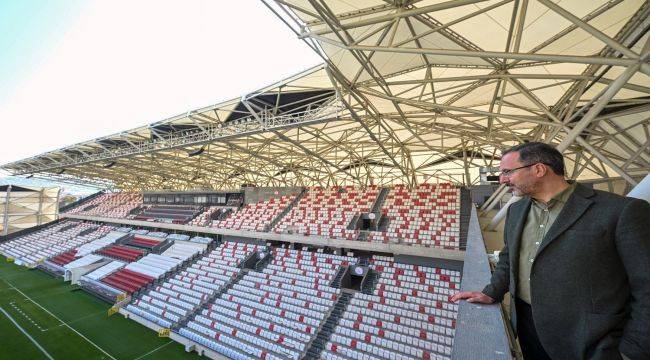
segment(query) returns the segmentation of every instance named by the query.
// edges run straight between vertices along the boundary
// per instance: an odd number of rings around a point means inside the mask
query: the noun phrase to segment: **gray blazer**
[[[619,351],[632,359],[650,359],[650,205],[647,201],[623,197],[610,193],[590,189],[579,184],[542,241],[532,267],[531,278],[532,311],[539,338],[545,349],[553,359],[621,359]],[[525,198],[509,207],[504,232],[505,243],[489,285],[482,292],[500,302],[508,291],[513,299],[517,296],[518,256],[522,231],[531,205],[531,198]],[[517,316],[514,304],[511,308],[511,325],[516,329]]]

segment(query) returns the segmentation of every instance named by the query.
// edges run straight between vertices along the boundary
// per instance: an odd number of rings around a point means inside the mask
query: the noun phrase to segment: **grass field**
[[[186,353],[181,345],[166,338],[159,338],[155,332],[117,314],[110,317],[106,314],[110,305],[59,279],[55,279],[39,270],[32,270],[9,263],[0,254],[0,359],[184,359],[199,359],[198,355]]]

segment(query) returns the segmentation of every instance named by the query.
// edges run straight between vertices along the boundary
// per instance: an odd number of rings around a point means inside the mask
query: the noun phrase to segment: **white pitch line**
[[[83,316],[70,321],[66,323],[62,323],[58,325],[54,326],[56,327],[60,327],[65,325],[66,324],[71,324],[87,318],[96,316],[100,314],[106,314],[106,310],[102,310],[100,311]],[[55,327],[52,327],[45,330],[46,331]]]
[[[28,332],[23,329],[1,306],[0,310],[21,332],[50,360],[54,360],[52,356],[32,337],[30,336]]]
[[[134,360],[138,360],[147,356],[151,354],[168,345],[173,342],[171,339],[170,341],[152,350],[147,353],[144,354],[139,357],[134,359]]]
[[[113,360],[117,360],[111,355],[103,349],[75,329],[70,326],[48,310],[33,300],[25,294],[19,289],[5,279],[4,281],[18,292],[27,299],[29,300],[48,314],[53,317],[75,333],[84,339],[88,342],[106,355]]]

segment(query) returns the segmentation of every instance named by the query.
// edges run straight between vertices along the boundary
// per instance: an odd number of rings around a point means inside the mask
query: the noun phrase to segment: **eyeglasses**
[[[538,163],[534,163],[511,169],[504,169],[500,172],[499,176],[503,176],[507,177],[511,175],[518,170],[530,167],[535,165]]]

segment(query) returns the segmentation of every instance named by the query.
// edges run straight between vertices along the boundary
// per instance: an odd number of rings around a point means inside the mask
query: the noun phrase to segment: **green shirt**
[[[531,305],[530,281],[530,277],[532,266],[540,245],[548,230],[552,225],[576,187],[575,181],[567,188],[554,196],[546,203],[532,199],[531,207],[526,220],[522,235],[519,254],[519,272],[517,282],[517,297]]]

